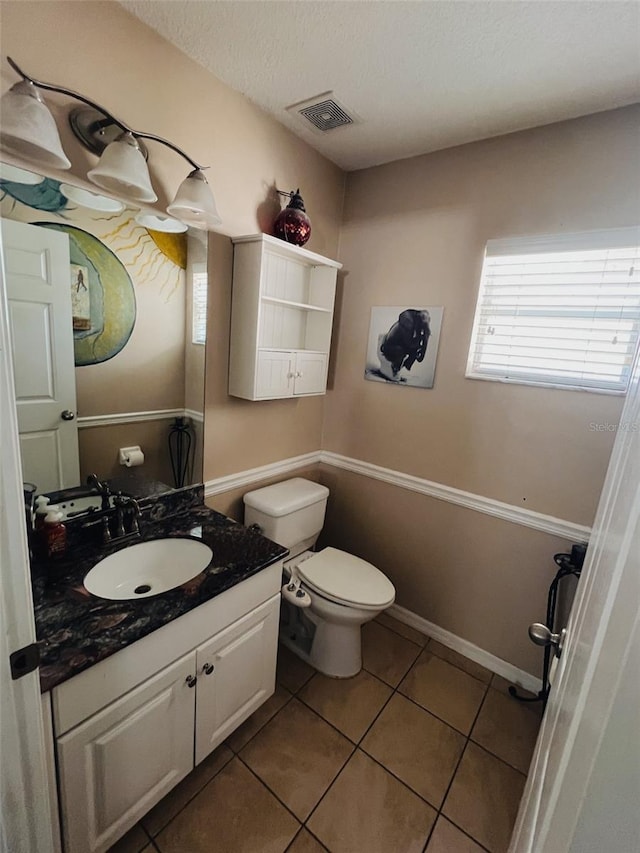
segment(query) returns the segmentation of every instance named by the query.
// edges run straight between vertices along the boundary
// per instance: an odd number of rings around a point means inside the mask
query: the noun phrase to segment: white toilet
[[[247,493],[244,497],[246,526],[257,524],[264,535],[289,549],[290,555],[284,565],[286,582],[283,587],[280,638],[285,645],[324,674],[334,677],[346,678],[356,675],[362,667],[361,638],[360,625],[373,619],[395,601],[395,590],[388,578],[371,564],[343,551],[328,547],[317,553],[311,551],[323,526],[329,489],[322,485],[299,477]]]

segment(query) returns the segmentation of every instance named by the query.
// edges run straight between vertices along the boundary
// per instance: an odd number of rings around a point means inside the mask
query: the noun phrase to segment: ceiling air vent
[[[322,132],[326,132],[347,125],[354,124],[357,120],[354,115],[349,113],[335,98],[331,97],[332,92],[327,92],[308,100],[288,107],[287,111],[295,113],[312,124],[314,128]]]

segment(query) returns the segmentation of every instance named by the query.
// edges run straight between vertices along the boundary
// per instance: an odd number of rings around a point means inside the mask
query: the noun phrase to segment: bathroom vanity
[[[130,828],[274,692],[282,563],[287,550],[202,505],[202,487],[168,495],[166,503],[159,499],[143,507],[142,541],[170,537],[194,538],[208,545],[214,554],[210,564],[189,582],[162,594],[138,600],[106,600],[89,595],[82,584],[87,571],[106,554],[101,543],[75,545],[61,564],[34,564],[34,598],[37,629],[42,656],[41,675],[45,727],[50,734],[52,774],[55,760],[64,853],[99,853],[106,850]]]

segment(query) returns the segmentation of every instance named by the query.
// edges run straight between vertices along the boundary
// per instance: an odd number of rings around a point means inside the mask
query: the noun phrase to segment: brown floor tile
[[[235,753],[239,752],[254,735],[282,708],[291,697],[291,693],[280,685],[276,685],[275,693],[261,706],[236,730],[227,738],[226,743]]]
[[[284,853],[299,828],[299,824],[267,789],[242,763],[238,758],[234,758],[172,821],[157,837],[156,843],[161,853],[250,853]]]
[[[537,715],[515,699],[490,688],[471,734],[472,740],[523,773],[527,774],[537,737],[540,721]]]
[[[470,838],[461,831],[442,816],[441,815],[438,819],[425,853],[483,853],[483,849]]]
[[[442,813],[492,853],[503,853],[507,850],[525,782],[525,776],[469,741],[443,808]]]
[[[139,823],[132,828],[124,836],[109,849],[108,853],[139,853],[149,845],[149,838]]]
[[[472,726],[486,690],[487,686],[451,664],[431,654],[426,648],[422,653],[399,687],[399,691],[463,733],[468,734]]]
[[[277,682],[292,693],[296,693],[312,676],[316,670],[300,658],[281,643],[278,647],[277,668],[277,672],[276,676]]]
[[[362,642],[363,666],[368,671],[393,687],[397,686],[420,652],[420,647],[374,621],[362,625]]]
[[[326,853],[326,848],[322,845],[304,828],[302,828],[287,851],[287,853]]]
[[[376,617],[376,621],[411,641],[423,647],[428,643],[429,639],[426,635],[422,633],[410,626],[383,612]]]
[[[510,696],[509,689],[512,686],[517,689],[518,695],[530,698],[535,698],[534,694],[498,675],[494,673],[491,683],[491,687],[503,694]],[[543,705],[541,701],[522,703],[521,704],[541,718],[543,714]]]
[[[391,688],[363,669],[357,676],[347,679],[335,679],[317,673],[298,694],[299,698],[353,741],[358,742],[364,734],[392,693]]]
[[[349,756],[353,747],[351,743],[317,715],[296,699],[292,699],[248,744],[240,753],[242,759],[293,812],[300,820],[305,820],[331,783]]]
[[[309,828],[332,853],[389,853],[395,851],[406,853],[421,853],[437,813],[416,795],[366,755],[357,750],[307,823]]]
[[[362,742],[361,748],[373,757],[434,806],[440,807],[466,743],[465,738],[452,728],[399,694],[395,694]]]
[[[141,822],[147,832],[153,836],[157,835],[160,831],[233,757],[233,753],[224,745],[220,745],[151,810],[144,817]]]
[[[480,681],[486,684],[490,683],[493,675],[491,671],[431,638],[428,648],[431,653],[443,659],[456,666]]]

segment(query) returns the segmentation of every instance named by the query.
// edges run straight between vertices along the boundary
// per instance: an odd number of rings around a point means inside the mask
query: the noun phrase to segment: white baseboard
[[[531,692],[536,694],[541,690],[542,684],[541,680],[473,644],[442,628],[399,605],[394,604],[386,612],[401,622],[436,640],[451,649],[463,655],[493,672]]]

